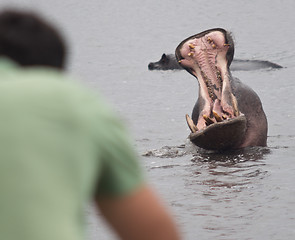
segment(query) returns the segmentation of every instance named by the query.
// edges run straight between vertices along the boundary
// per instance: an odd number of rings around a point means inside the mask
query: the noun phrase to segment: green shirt
[[[13,240],[84,240],[84,208],[88,201],[96,196],[119,195],[128,194],[141,184],[142,177],[135,154],[120,122],[103,102],[90,92],[53,69],[32,67],[22,68],[7,60],[0,58],[0,239]]]

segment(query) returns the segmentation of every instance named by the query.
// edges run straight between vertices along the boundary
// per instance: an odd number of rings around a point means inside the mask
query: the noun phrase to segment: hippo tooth
[[[229,44],[224,44],[224,47],[229,46],[231,45]]]
[[[221,74],[220,71],[217,71],[217,78],[221,80],[222,80]]]
[[[197,126],[195,125],[193,121],[189,116],[190,115],[186,114],[186,120],[189,127],[192,133],[199,131],[198,130]]]
[[[207,41],[211,43],[213,41],[210,36],[209,38],[208,36]]]
[[[222,117],[225,121],[228,117],[224,114],[223,113]]]
[[[214,48],[215,50],[216,46],[215,44],[214,44],[212,44],[212,48]]]
[[[188,55],[189,56],[193,56],[193,52],[189,52]]]
[[[222,122],[222,118],[219,116],[217,112],[213,111],[212,111],[215,118],[217,122]]]
[[[192,44],[189,44],[189,46],[192,50],[193,49],[196,47]]]
[[[234,112],[234,114],[236,117],[240,115],[239,109],[238,108],[238,104],[236,99],[234,95],[232,93],[232,101]]]
[[[206,125],[210,125],[211,124],[215,122],[212,120],[212,119],[205,115],[203,115],[204,120],[206,121]]]

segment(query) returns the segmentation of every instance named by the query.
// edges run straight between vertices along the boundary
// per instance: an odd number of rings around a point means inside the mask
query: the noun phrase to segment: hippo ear
[[[164,53],[161,58],[161,61],[164,62],[169,62],[169,58],[167,57],[165,53]]]

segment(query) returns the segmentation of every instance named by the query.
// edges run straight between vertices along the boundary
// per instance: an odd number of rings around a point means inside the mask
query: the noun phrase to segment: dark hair
[[[64,66],[66,49],[63,41],[58,32],[51,26],[45,22],[39,17],[33,13],[16,11],[11,10],[7,10],[0,13],[0,56],[8,57],[23,66],[41,65],[59,68],[63,68]]]

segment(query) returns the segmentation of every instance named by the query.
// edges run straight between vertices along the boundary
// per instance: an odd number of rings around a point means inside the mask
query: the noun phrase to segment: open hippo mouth
[[[219,150],[237,147],[243,140],[246,130],[246,119],[243,113],[239,111],[237,100],[232,91],[231,82],[231,75],[229,68],[233,58],[234,52],[234,43],[229,33],[223,29],[218,28],[211,29],[190,37],[181,42],[176,50],[176,57],[182,67],[198,79],[199,85],[199,98],[193,112],[192,119],[186,115],[188,125],[192,132],[189,139],[198,146],[207,149],[217,149]]]

